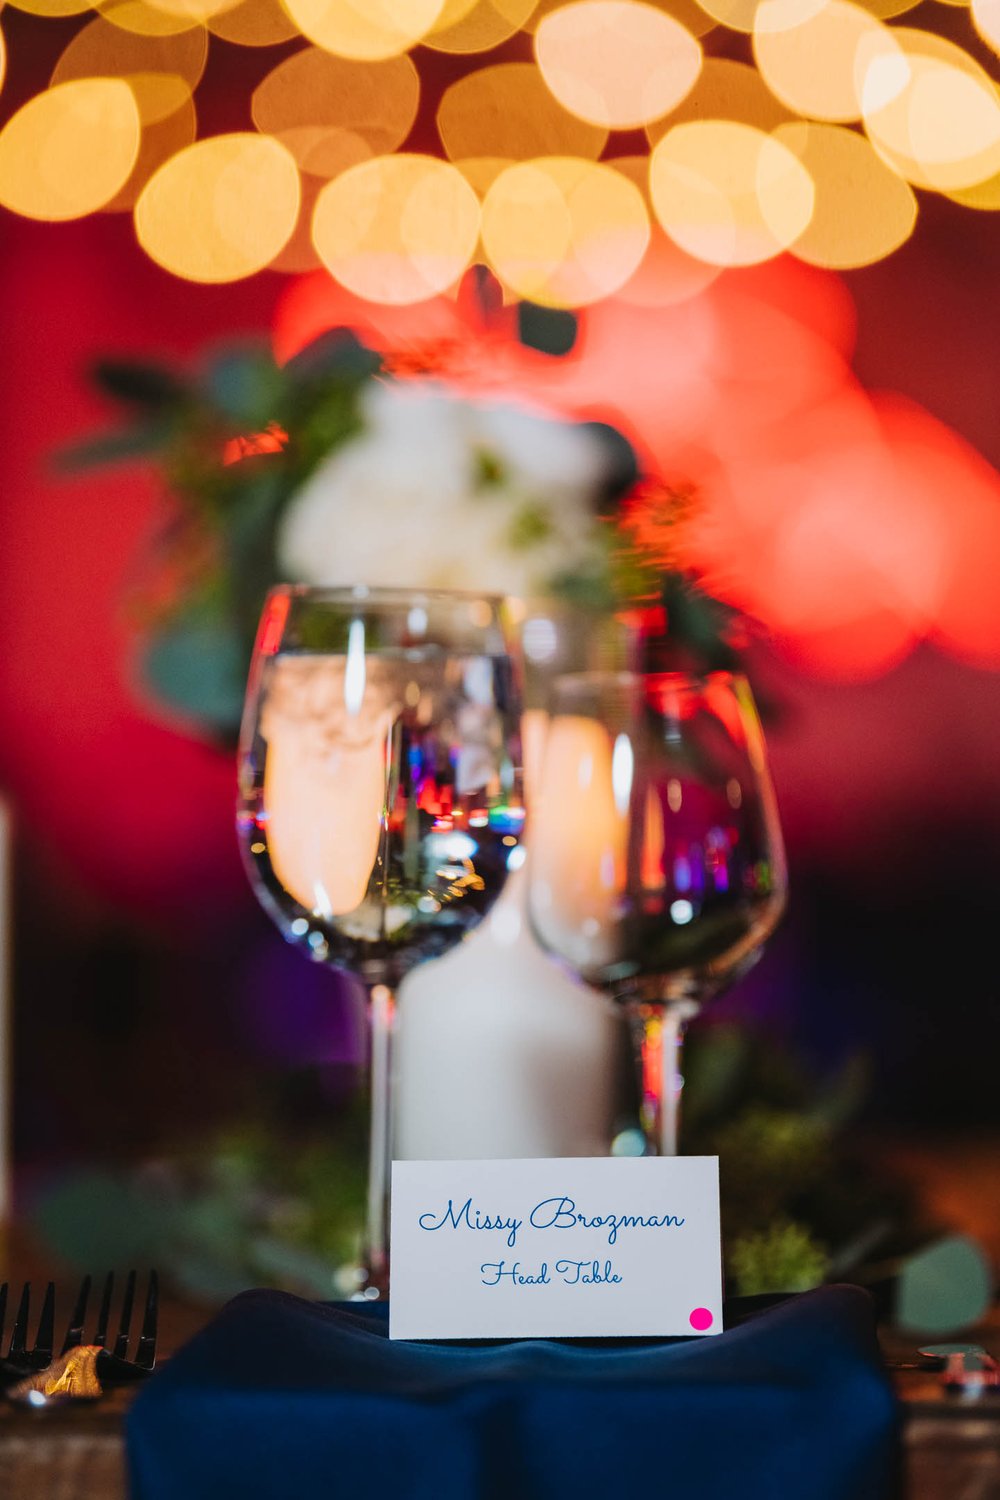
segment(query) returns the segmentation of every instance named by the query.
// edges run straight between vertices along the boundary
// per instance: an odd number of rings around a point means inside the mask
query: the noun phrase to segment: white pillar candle
[[[569,978],[541,951],[530,933],[525,908],[525,872],[514,874],[490,916],[448,956],[416,968],[401,985],[397,1015],[394,1154],[401,1159],[484,1159],[607,1154],[612,1134],[619,1022],[604,999]]]

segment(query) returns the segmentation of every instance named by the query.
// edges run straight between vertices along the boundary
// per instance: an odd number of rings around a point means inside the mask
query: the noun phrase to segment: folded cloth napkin
[[[249,1292],[237,1298],[144,1386],[128,1417],[127,1441],[134,1500],[435,1500],[600,1500],[632,1494],[658,1500],[882,1500],[894,1491],[897,1407],[879,1358],[870,1299],[855,1287],[828,1287],[796,1297],[718,1336],[701,1339],[571,1343],[540,1340],[484,1345],[389,1342],[385,1307],[356,1304],[313,1304],[278,1292]]]

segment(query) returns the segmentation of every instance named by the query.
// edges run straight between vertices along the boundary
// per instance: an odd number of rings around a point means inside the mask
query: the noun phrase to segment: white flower
[[[586,566],[598,547],[594,504],[608,468],[601,442],[585,427],[506,405],[489,406],[462,399],[430,381],[372,383],[363,403],[364,431],[330,454],[287,506],[278,535],[278,560],[288,579],[329,586],[364,583],[374,587],[451,588],[527,596],[546,592],[555,575]]]

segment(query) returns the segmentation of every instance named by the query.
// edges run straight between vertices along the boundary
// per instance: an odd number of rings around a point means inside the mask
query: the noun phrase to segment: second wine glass
[[[534,800],[529,902],[532,925],[541,944],[581,977],[626,1007],[635,1038],[643,1149],[646,1154],[676,1154],[679,1110],[679,1051],[684,1027],[706,1001],[732,983],[752,965],[779,920],[786,900],[786,869],[780,829],[759,720],[748,683],[738,675],[719,672],[699,678],[680,673],[594,673],[565,676],[555,682],[540,791]]]
[[[274,589],[264,608],[252,666],[241,741],[239,826],[245,863],[257,894],[286,937],[311,958],[359,974],[368,988],[370,1027],[370,1127],[365,1267],[367,1295],[379,1295],[387,1288],[391,1055],[395,986],[415,963],[446,952],[485,915],[503,886],[525,820],[521,793],[519,705],[496,600],[447,593],[289,587]]]

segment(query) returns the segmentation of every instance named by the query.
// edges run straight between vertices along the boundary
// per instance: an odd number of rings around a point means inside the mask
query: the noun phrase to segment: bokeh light
[[[439,51],[461,54],[490,50],[518,32],[535,9],[535,0],[445,0],[444,6],[434,26],[423,39],[425,45]]]
[[[792,109],[821,121],[844,122],[860,119],[862,110],[857,77],[857,55],[863,38],[885,30],[874,16],[849,0],[829,0],[792,26],[781,24],[786,7],[785,0],[763,0],[757,12],[753,43],[754,56],[760,73],[774,94]]]
[[[140,35],[154,37],[174,36],[204,25],[203,21],[193,19],[182,13],[171,13],[143,0],[103,0],[98,6],[101,15],[109,22],[120,29]],[[211,16],[210,20],[214,22],[217,17]]]
[[[154,174],[140,195],[135,208],[135,226],[140,243],[153,260],[175,274],[200,282],[228,282],[250,275],[266,266],[290,238],[297,220],[300,198],[299,175],[293,156],[279,142],[250,132],[204,138],[178,153]]]
[[[253,121],[261,132],[274,136],[289,148],[303,170],[327,179],[371,157],[393,152],[409,134],[418,108],[420,88],[417,70],[409,57],[401,57],[365,63],[336,57],[315,47],[309,47],[286,58],[262,80],[252,96]]]
[[[179,109],[164,118],[143,127],[138,155],[132,170],[125,184],[104,206],[103,212],[131,211],[144,187],[156,171],[179,152],[194,142],[197,134],[197,116],[194,101],[189,96]]]
[[[747,64],[731,59],[709,58],[704,62],[699,78],[688,95],[666,120],[651,123],[645,132],[653,145],[670,129],[681,122],[714,120],[735,121],[768,132],[778,125],[795,118],[794,113],[771,92],[756,69]]]
[[[81,14],[91,8],[92,0],[15,0],[8,0],[13,8],[43,17],[62,17]]]
[[[583,121],[566,110],[551,94],[539,69],[532,63],[505,63],[483,68],[461,78],[444,92],[437,114],[438,130],[445,152],[453,160],[481,157],[498,157],[516,161],[549,156],[599,157],[607,141],[608,129]]]
[[[656,215],[669,237],[690,255],[718,266],[752,265],[791,247],[811,220],[815,195],[811,178],[799,159],[774,137],[746,125],[729,121],[710,120],[680,124],[669,131],[652,151],[649,186]]]
[[[972,0],[970,11],[972,20],[980,35],[995,51],[1000,52],[1000,0]]]
[[[651,5],[633,0],[576,0],[545,17],[536,31],[535,50],[541,72],[553,94],[568,110],[584,119],[612,129],[641,127],[671,112],[690,91],[701,71],[702,53],[698,42],[680,23]]]
[[[124,185],[133,169],[139,149],[141,121],[135,96],[125,81],[111,78],[90,78],[63,83],[34,97],[11,117],[0,133],[0,203],[28,217],[46,220],[69,220],[101,209]]]
[[[482,213],[482,240],[488,261],[502,282],[518,295],[543,305],[568,307],[584,305],[610,295],[627,281],[641,262],[650,239],[649,218],[641,192],[626,177],[609,166],[577,158],[549,157],[512,165],[496,178],[486,195]]]
[[[421,40],[437,21],[443,8],[443,0],[283,0],[290,15],[304,36],[327,51],[346,58],[371,61],[397,56]]]
[[[619,290],[618,295],[623,301],[640,306],[663,307],[687,301],[708,287],[721,273],[721,268],[689,256],[670,240],[651,212],[649,244],[637,268]],[[649,209],[649,161],[644,155],[610,159],[607,164],[627,176],[641,192]]]
[[[414,153],[378,157],[350,169],[326,185],[317,199],[312,236],[319,255],[330,272],[348,289],[380,303],[401,304],[422,301],[451,287],[467,268],[477,245],[481,210],[474,190],[452,164]]]
[[[147,126],[165,119],[186,104],[204,73],[208,52],[208,36],[202,27],[193,27],[182,32],[163,36],[144,35],[123,30],[98,16],[80,30],[69,43],[55,66],[51,82],[57,84],[70,80],[99,76],[116,76],[124,79],[135,95],[143,124]]]
[[[801,121],[778,126],[773,137],[793,152],[804,165],[814,184],[816,196],[811,220],[791,247],[796,255],[814,265],[840,270],[870,264],[892,253],[908,238],[916,221],[917,205],[913,192],[882,160],[862,135],[840,126]]]
[[[239,0],[232,7],[208,18],[207,24],[210,31],[225,40],[241,46],[259,47],[275,45],[299,36],[298,28],[279,0]]]
[[[947,192],[969,187],[1000,173],[1000,97],[988,74],[961,48],[917,29],[897,27],[889,35],[899,55],[886,54],[884,38],[864,38],[859,48],[858,63],[865,128],[876,149],[897,172],[916,186]]]

